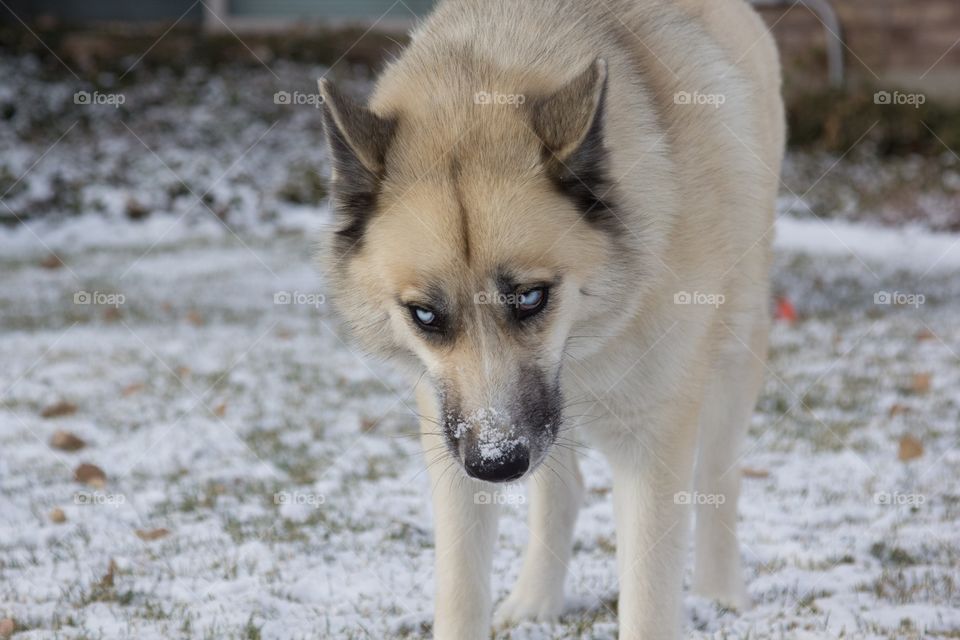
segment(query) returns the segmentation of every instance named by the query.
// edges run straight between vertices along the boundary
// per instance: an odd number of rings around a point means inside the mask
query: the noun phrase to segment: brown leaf
[[[178,366],[175,371],[176,375],[180,378],[185,378],[191,374],[191,368],[184,366]]]
[[[77,410],[77,406],[69,401],[62,400],[48,406],[41,411],[41,416],[44,418],[52,418],[65,416],[74,414]]]
[[[110,323],[118,321],[122,317],[122,313],[118,307],[107,307],[103,313],[103,317],[105,321]]]
[[[61,268],[65,265],[60,258],[55,254],[51,253],[44,258],[40,263],[40,266],[43,268],[52,270]]]
[[[917,333],[915,337],[917,341],[928,341],[936,338],[936,335],[930,330],[925,328]]]
[[[66,516],[64,512],[61,508],[58,507],[51,510],[49,517],[52,522],[58,524],[64,523],[66,520]]]
[[[899,444],[898,459],[901,461],[909,461],[921,457],[924,452],[924,448],[922,442],[917,438],[911,435],[905,435],[900,438]]]
[[[77,482],[83,483],[98,488],[103,488],[106,484],[107,477],[104,471],[95,465],[84,463],[76,467],[74,478]]]
[[[56,449],[67,451],[76,451],[86,447],[86,442],[69,431],[59,430],[52,435],[50,442],[50,446]]]
[[[360,424],[360,428],[362,432],[366,433],[370,433],[376,428],[379,423],[379,421],[375,419],[367,417],[362,417]]]
[[[925,394],[930,391],[932,378],[932,374],[928,373],[918,373],[913,376],[911,388],[912,391],[917,394]]]
[[[900,404],[895,404],[890,407],[889,412],[889,416],[892,417],[899,415],[905,414],[911,411],[910,407]]]
[[[213,413],[218,417],[224,417],[226,413],[226,403],[220,403],[213,409]]]
[[[170,534],[170,531],[164,528],[158,528],[156,529],[147,530],[139,529],[135,530],[135,534],[141,539],[145,541],[151,541],[160,539],[166,537]]]
[[[128,217],[133,220],[139,220],[145,218],[150,213],[150,209],[132,197],[127,199],[125,209]]]
[[[144,389],[146,385],[143,383],[132,383],[122,389],[122,395],[126,397],[138,393]]]
[[[743,477],[753,479],[761,479],[768,478],[771,473],[767,470],[744,467],[741,471]]]
[[[204,324],[204,320],[200,313],[195,310],[191,310],[186,314],[186,318],[187,322],[194,326],[201,326]]]
[[[16,625],[15,621],[11,618],[4,618],[0,620],[0,637],[7,638],[11,637],[16,630]]]

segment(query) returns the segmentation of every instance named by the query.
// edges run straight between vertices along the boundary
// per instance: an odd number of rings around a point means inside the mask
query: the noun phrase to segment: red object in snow
[[[787,297],[778,297],[776,303],[775,318],[792,324],[797,321],[798,315],[794,306]]]

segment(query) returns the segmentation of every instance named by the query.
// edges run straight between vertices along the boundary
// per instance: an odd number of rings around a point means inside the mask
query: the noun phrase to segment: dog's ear
[[[338,232],[341,236],[350,236],[355,242],[362,235],[366,222],[372,214],[376,196],[383,174],[386,154],[392,140],[395,127],[394,121],[379,116],[341,92],[336,86],[322,78],[319,82],[325,131],[333,167],[333,187],[335,210],[345,224]]]
[[[548,175],[560,192],[570,198],[587,220],[607,229],[621,231],[612,198],[614,185],[610,178],[607,153],[604,147],[604,126],[607,77],[607,67],[604,59],[597,59],[586,69],[552,95],[532,101],[533,127],[543,143],[543,161]]]
[[[597,59],[571,81],[551,95],[534,100],[532,106],[533,128],[544,144],[547,160],[567,164],[578,154],[594,155],[602,150],[602,136],[607,73],[606,61]]]

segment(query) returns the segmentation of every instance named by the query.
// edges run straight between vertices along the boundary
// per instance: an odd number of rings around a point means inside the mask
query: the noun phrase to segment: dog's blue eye
[[[438,315],[432,310],[421,307],[412,306],[410,307],[412,315],[417,324],[426,329],[435,330],[438,328]]]
[[[538,314],[543,310],[546,304],[548,296],[548,289],[545,287],[541,287],[527,290],[517,294],[515,312],[518,319],[523,320]]]
[[[530,309],[539,306],[543,298],[543,290],[539,289],[535,289],[519,295],[518,300],[519,306],[523,309]]]

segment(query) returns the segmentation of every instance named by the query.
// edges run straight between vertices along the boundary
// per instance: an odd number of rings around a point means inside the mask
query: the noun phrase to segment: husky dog
[[[777,51],[760,18],[741,0],[445,0],[416,31],[409,47],[381,76],[368,106],[360,104],[326,81],[321,81],[325,127],[332,158],[335,226],[326,243],[324,267],[340,313],[361,345],[408,368],[416,385],[423,443],[433,481],[436,547],[435,637],[445,640],[488,639],[492,618],[490,575],[497,530],[497,500],[477,499],[493,485],[530,477],[529,543],[515,588],[499,607],[494,625],[555,618],[561,613],[575,519],[584,491],[570,434],[604,455],[613,471],[620,639],[666,640],[680,636],[683,578],[690,517],[696,513],[694,591],[733,607],[747,606],[737,541],[738,449],[762,384],[769,320],[770,239],[785,134]]]

